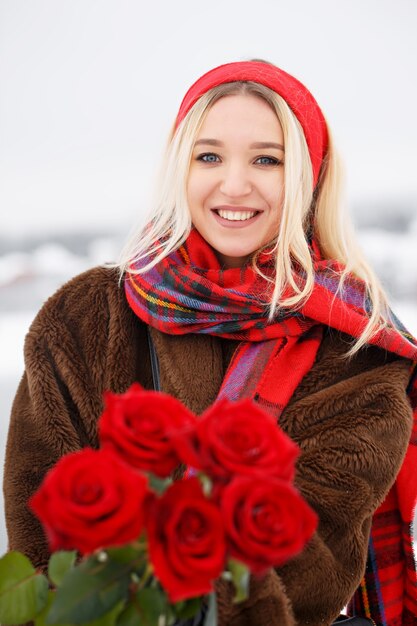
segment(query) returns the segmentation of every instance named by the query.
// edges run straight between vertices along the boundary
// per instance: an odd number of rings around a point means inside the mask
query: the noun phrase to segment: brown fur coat
[[[252,579],[250,599],[237,607],[230,602],[230,590],[222,581],[218,586],[220,626],[257,626],[330,625],[351,596],[363,575],[371,517],[395,478],[404,455],[411,428],[411,408],[405,392],[410,370],[408,361],[370,346],[349,360],[343,357],[348,348],[348,338],[330,329],[326,334],[313,367],[300,384],[280,420],[280,425],[301,447],[297,478],[298,487],[320,516],[320,528],[302,554],[262,580]],[[47,470],[64,454],[86,445],[97,446],[96,421],[102,409],[102,391],[123,392],[134,380],[151,389],[152,383],[146,328],[128,306],[114,270],[95,268],[72,280],[47,301],[30,328],[25,345],[26,369],[14,402],[7,445],[4,486],[9,548],[24,551],[39,567],[46,563],[48,555],[43,533],[37,521],[28,510],[26,504]],[[205,335],[166,336],[151,329],[160,364],[162,389],[178,398],[196,412],[201,412],[215,399],[235,343]]]

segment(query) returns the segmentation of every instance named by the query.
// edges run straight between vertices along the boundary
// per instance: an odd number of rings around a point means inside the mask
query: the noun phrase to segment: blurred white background
[[[212,0],[208,4],[189,0],[144,2],[133,0],[0,0],[0,461],[2,465],[11,402],[23,368],[22,351],[23,337],[39,305],[66,279],[88,267],[115,258],[127,234],[148,208],[158,164],[166,138],[185,90],[199,75],[220,63],[257,57],[268,59],[301,79],[313,91],[330,123],[347,168],[347,195],[363,246],[392,297],[394,309],[413,332],[417,334],[417,119],[417,37],[417,3],[413,0],[284,0],[264,0],[261,4],[246,0]],[[0,522],[0,554],[7,548],[2,518]]]

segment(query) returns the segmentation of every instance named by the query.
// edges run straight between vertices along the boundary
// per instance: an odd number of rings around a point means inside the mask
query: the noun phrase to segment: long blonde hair
[[[386,296],[375,274],[364,258],[356,241],[351,223],[342,204],[342,168],[330,133],[327,153],[322,165],[317,185],[313,191],[313,173],[308,149],[301,125],[283,98],[269,88],[254,82],[238,81],[219,85],[208,91],[195,103],[177,129],[172,130],[163,161],[157,196],[145,226],[132,236],[122,251],[118,266],[122,276],[133,262],[147,257],[152,249],[152,261],[136,272],[145,272],[181,245],[186,239],[192,227],[187,200],[187,180],[193,146],[200,128],[211,106],[221,98],[239,94],[253,95],[266,101],[276,114],[283,130],[285,150],[284,195],[281,221],[275,241],[269,243],[276,260],[273,292],[269,306],[269,318],[273,319],[278,307],[298,308],[310,295],[314,285],[314,273],[309,237],[313,233],[323,258],[340,262],[345,267],[339,274],[339,289],[343,290],[343,284],[350,272],[364,280],[371,312],[365,329],[347,354],[353,354],[377,331],[387,324],[388,308]],[[295,280],[295,264],[301,269],[305,278],[301,287]],[[251,259],[256,272],[263,274],[257,264],[259,250]],[[293,294],[289,298],[283,295],[286,284],[291,286]]]

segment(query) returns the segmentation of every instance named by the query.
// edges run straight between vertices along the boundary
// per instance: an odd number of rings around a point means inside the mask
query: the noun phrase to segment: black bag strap
[[[375,622],[371,619],[358,616],[351,617],[340,615],[335,621],[332,626],[366,626],[375,625]]]
[[[151,365],[152,376],[153,382],[153,387],[155,391],[161,391],[159,363],[155,348],[154,343],[152,339],[150,331],[149,326],[147,326],[147,333],[149,350]]]

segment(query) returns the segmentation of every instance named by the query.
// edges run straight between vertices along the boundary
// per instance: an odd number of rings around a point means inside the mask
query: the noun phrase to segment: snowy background
[[[0,0],[0,462],[2,466],[11,402],[23,370],[22,345],[29,324],[45,299],[68,278],[93,265],[116,259],[120,247],[149,204],[158,163],[166,137],[183,94],[194,79],[216,64],[255,57],[268,59],[300,78],[312,89],[330,122],[347,169],[347,196],[363,247],[391,296],[394,310],[413,333],[417,334],[417,124],[414,117],[417,109],[417,39],[415,35],[417,3],[412,0],[317,0],[265,0],[261,5],[245,0],[211,0],[210,4],[188,0],[145,2],[125,0]],[[0,554],[7,548],[3,521],[0,516]]]

